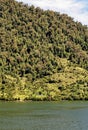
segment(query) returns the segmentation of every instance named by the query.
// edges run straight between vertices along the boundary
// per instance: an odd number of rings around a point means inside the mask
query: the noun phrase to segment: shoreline
[[[3,99],[4,100],[0,99],[0,102],[53,102],[66,101],[88,101],[88,99],[81,99],[69,100],[66,99],[62,100],[15,100]]]

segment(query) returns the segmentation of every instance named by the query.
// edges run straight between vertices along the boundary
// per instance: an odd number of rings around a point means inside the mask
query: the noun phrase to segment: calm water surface
[[[62,102],[0,102],[0,130],[88,130],[88,103],[87,101],[81,102],[76,101],[74,102],[69,102],[66,101]]]

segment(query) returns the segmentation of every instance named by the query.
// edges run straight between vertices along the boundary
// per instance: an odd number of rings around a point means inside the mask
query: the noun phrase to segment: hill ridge
[[[44,11],[38,7],[36,8],[33,6],[24,5],[22,2],[18,2],[10,0],[1,0],[0,3],[0,99],[3,100],[68,100],[73,100],[88,99],[88,30],[87,26],[83,26],[80,22],[75,22],[72,18],[65,14],[61,14],[57,12],[46,10],[48,11]]]

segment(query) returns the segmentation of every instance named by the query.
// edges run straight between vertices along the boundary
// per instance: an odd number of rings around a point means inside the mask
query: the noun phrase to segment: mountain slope
[[[88,99],[88,30],[87,26],[84,26],[80,23],[76,22],[70,17],[65,14],[61,14],[56,12],[50,11],[44,11],[39,8],[36,8],[33,6],[24,5],[23,3],[19,3],[13,0],[1,0],[0,3],[0,99],[11,100],[21,99],[22,100],[26,99],[33,100],[58,100],[71,99],[69,100],[78,99]]]

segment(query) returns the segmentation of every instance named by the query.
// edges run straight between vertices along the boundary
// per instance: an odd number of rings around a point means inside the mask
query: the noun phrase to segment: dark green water
[[[69,102],[63,101],[65,102],[0,102],[0,130],[88,130],[88,102],[84,101],[85,102],[79,102],[77,101],[73,102]]]

